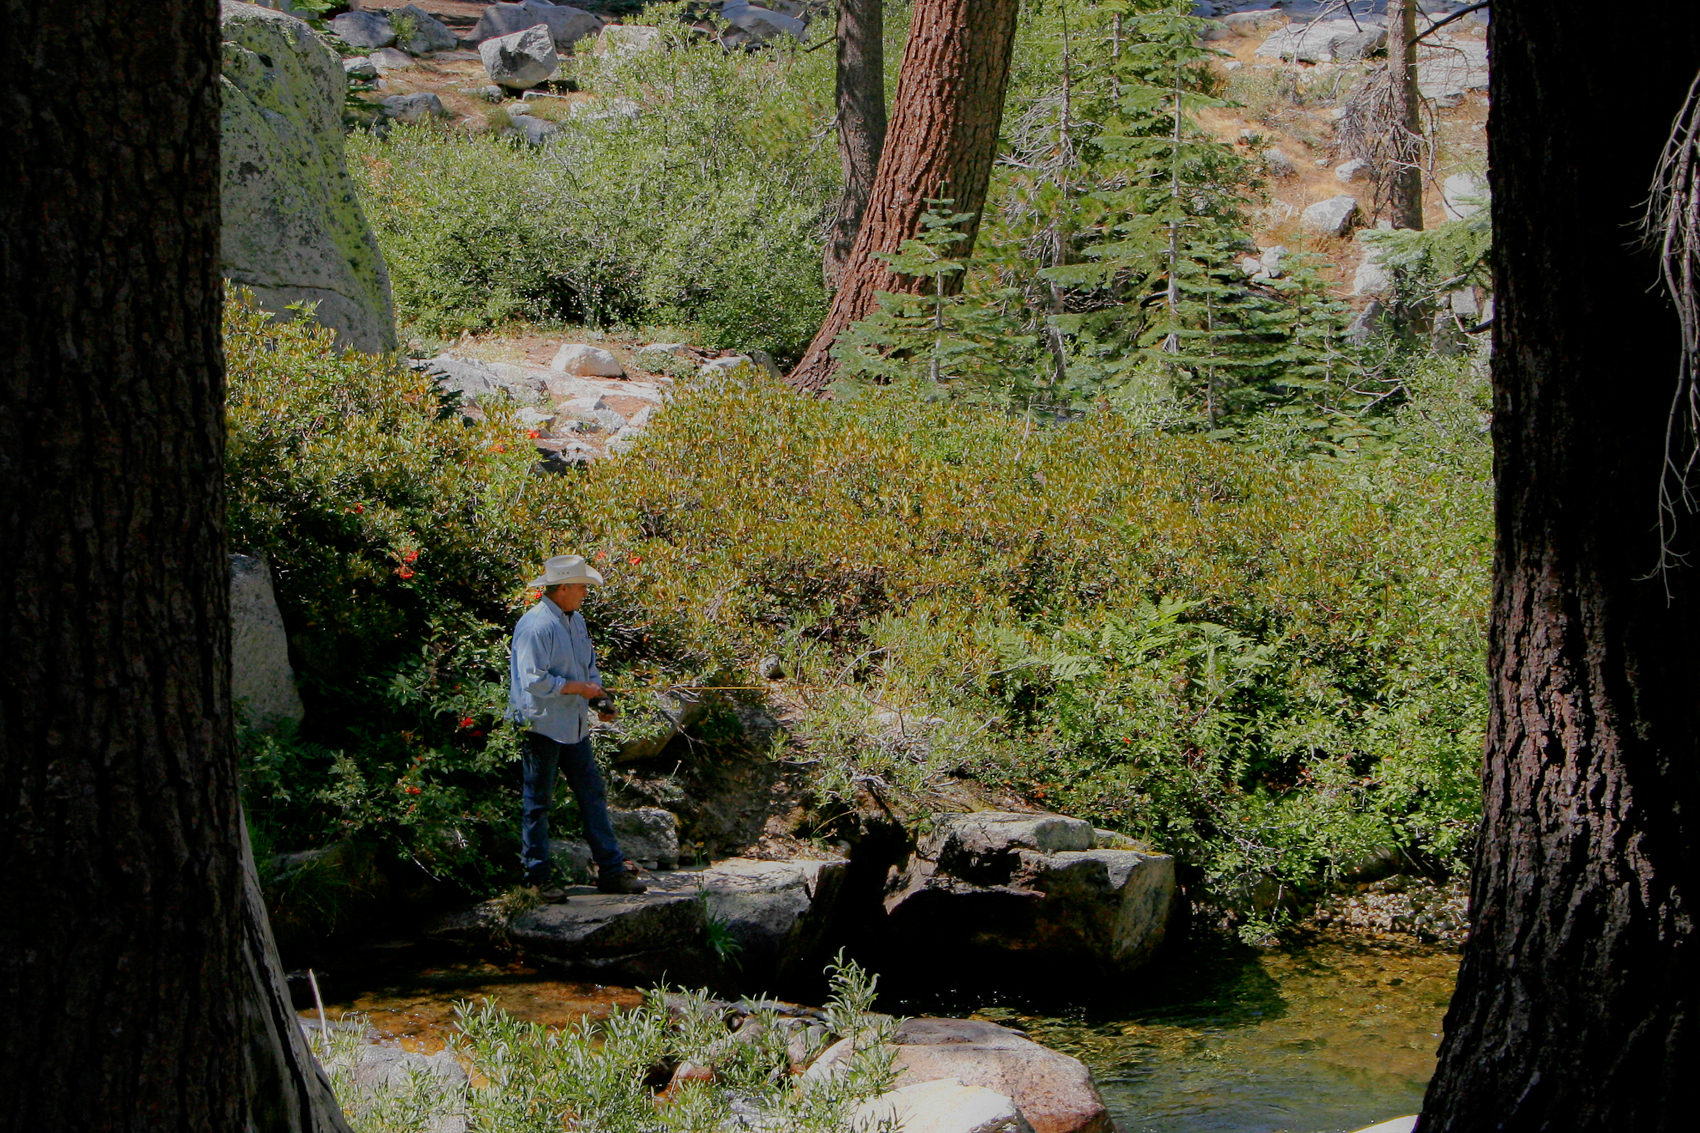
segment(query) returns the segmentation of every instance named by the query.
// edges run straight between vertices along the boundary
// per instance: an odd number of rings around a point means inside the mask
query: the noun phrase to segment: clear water
[[[975,1012],[983,1018],[1020,1027],[1045,1044],[1086,1061],[1123,1133],[1338,1133],[1417,1112],[1434,1066],[1444,1012],[1456,981],[1458,957],[1453,952],[1390,940],[1332,936],[1268,951],[1240,950],[1217,944],[1144,974],[1148,984],[1111,1010],[1047,1014],[991,1004]]]
[[[1081,1059],[1091,1068],[1122,1133],[1342,1133],[1417,1111],[1434,1063],[1442,1018],[1456,979],[1457,954],[1395,938],[1323,936],[1267,951],[1204,941],[1135,977],[1133,988],[1083,988],[1079,1000],[1115,1002],[1112,1007],[1057,1010],[953,992],[934,998],[880,1004],[902,1014],[969,1014],[1025,1030],[1037,1040]],[[394,967],[368,990],[339,996],[325,1006],[333,1018],[345,1011],[364,1012],[379,1031],[417,1049],[435,1049],[453,1022],[453,1002],[488,998],[519,1018],[557,1026],[636,1005],[640,996],[632,990],[556,980],[545,971],[509,964],[455,962]]]

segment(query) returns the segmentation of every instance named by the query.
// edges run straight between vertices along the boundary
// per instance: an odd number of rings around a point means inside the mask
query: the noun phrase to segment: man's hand
[[[566,681],[560,691],[562,695],[576,695],[591,699],[595,699],[606,695],[605,691],[598,682],[588,682]]]

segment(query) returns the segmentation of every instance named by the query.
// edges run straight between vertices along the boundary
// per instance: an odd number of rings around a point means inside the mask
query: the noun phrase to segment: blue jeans
[[[549,845],[549,817],[557,768],[564,772],[578,803],[586,837],[594,860],[601,871],[616,872],[624,868],[624,855],[619,849],[607,810],[605,786],[593,754],[590,738],[574,743],[561,743],[534,731],[526,734],[528,750],[523,754],[522,862],[527,884],[544,884],[549,880],[551,864]]]

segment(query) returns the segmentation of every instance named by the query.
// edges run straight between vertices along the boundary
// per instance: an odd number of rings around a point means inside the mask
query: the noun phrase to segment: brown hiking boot
[[[567,899],[567,894],[563,887],[555,885],[538,888],[538,897],[543,904],[551,904],[564,903]]]
[[[618,894],[640,894],[647,891],[647,885],[641,880],[636,872],[630,869],[622,869],[617,871],[600,873],[596,886],[599,892]]]

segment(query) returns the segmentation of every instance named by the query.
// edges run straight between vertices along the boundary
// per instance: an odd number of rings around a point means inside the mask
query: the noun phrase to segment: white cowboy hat
[[[534,587],[548,587],[565,584],[580,583],[588,585],[602,585],[604,580],[601,574],[589,566],[584,558],[578,555],[562,555],[546,560],[544,576],[531,581],[528,585]]]

